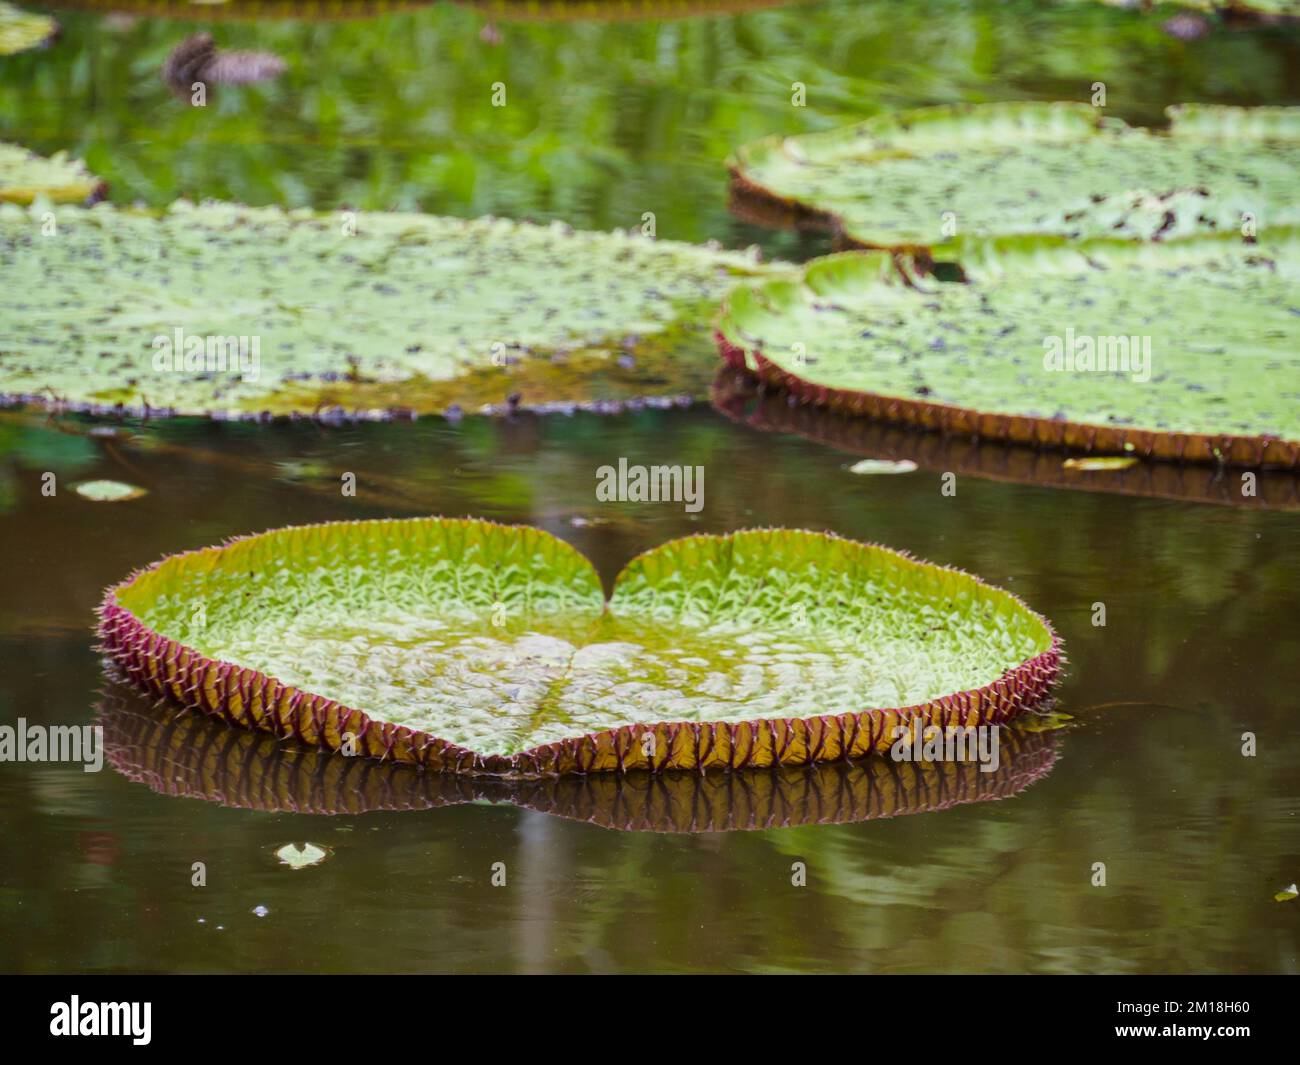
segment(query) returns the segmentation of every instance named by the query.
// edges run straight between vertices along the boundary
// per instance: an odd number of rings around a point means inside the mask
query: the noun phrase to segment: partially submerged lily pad
[[[593,566],[570,546],[540,530],[467,520],[419,519],[339,523],[279,530],[166,559],[106,592],[99,625],[105,648],[149,692],[301,742],[444,770],[512,774],[759,767],[852,758],[890,747],[899,723],[1002,724],[1046,695],[1059,671],[1059,642],[1048,624],[1013,596],[965,574],[823,533],[777,530],[682,538],[639,556],[621,572],[608,604]]]
[[[73,484],[73,489],[77,494],[86,499],[97,502],[119,502],[132,500],[147,495],[147,490],[126,483],[110,480],[94,480]]]
[[[1035,726],[1031,732],[1018,723],[999,731],[999,763],[991,773],[973,761],[895,761],[881,758],[721,773],[607,774],[519,778],[427,772],[411,764],[351,758],[280,741],[264,733],[229,727],[208,715],[155,705],[119,681],[110,681],[98,711],[106,760],[118,772],[160,794],[261,811],[316,815],[353,815],[374,811],[415,811],[474,803],[504,804],[621,831],[689,833],[778,829],[800,825],[853,823],[937,811],[964,804],[1010,798],[1050,773],[1058,757],[1060,731],[1041,730],[1038,715],[1026,714],[1019,720]]]
[[[730,162],[734,195],[750,215],[765,202],[791,222],[827,225],[856,246],[927,248],[959,235],[965,239],[1025,233],[1157,239],[1300,223],[1300,202],[1295,195],[1295,175],[1300,166],[1300,108],[1243,108],[1192,104],[1168,109],[1171,125],[1165,133],[1132,128],[1088,104],[1031,102],[935,107],[879,117],[851,127],[793,137],[772,137],[742,148]]]
[[[179,414],[307,413],[335,406],[367,415],[397,410],[433,413],[509,402],[532,406],[706,394],[714,367],[707,323],[735,279],[769,272],[754,256],[629,235],[589,233],[488,218],[470,221],[411,214],[322,215],[216,204],[195,207],[182,202],[162,216],[107,207],[58,210],[55,236],[42,235],[40,220],[20,208],[0,206],[0,271],[31,279],[31,285],[0,287],[0,395],[93,410],[116,407]]]
[[[100,198],[105,190],[105,183],[89,171],[82,162],[69,159],[64,151],[45,158],[16,145],[0,143],[0,202],[30,204],[40,197],[55,203],[79,203],[92,202]]]
[[[43,45],[57,33],[58,26],[54,19],[44,14],[31,13],[0,0],[0,56],[10,55]]]
[[[1300,509],[1300,471],[1265,469],[1229,475],[1219,465],[1165,462],[1137,462],[1125,469],[1096,472],[1064,469],[1061,453],[1055,449],[918,430],[904,423],[880,421],[805,403],[791,403],[791,394],[763,386],[752,374],[725,364],[719,367],[710,396],[713,408],[727,418],[757,431],[802,437],[853,456],[894,461],[913,461],[922,470],[1017,484],[1260,509]]]
[[[1226,234],[1153,244],[1098,239],[1071,243],[1062,238],[1032,237],[966,243],[951,250],[970,282],[964,285],[903,276],[884,252],[844,253],[809,263],[801,279],[740,286],[729,296],[718,330],[726,360],[809,401],[854,413],[959,434],[1093,452],[1289,468],[1300,468],[1300,312],[1295,293],[1300,267],[1300,229],[1263,232],[1255,245]]]

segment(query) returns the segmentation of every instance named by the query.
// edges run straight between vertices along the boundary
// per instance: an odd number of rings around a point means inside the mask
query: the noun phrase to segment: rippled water
[[[0,722],[105,725],[112,765],[95,774],[64,766],[0,765],[0,969],[23,971],[709,971],[1297,971],[1296,904],[1272,901],[1300,872],[1300,737],[1296,729],[1300,498],[1295,477],[1264,477],[1258,498],[1243,501],[1233,472],[1173,467],[1067,477],[1058,457],[861,427],[738,394],[720,378],[714,407],[369,425],[134,423],[123,437],[87,436],[85,420],[0,413]],[[1019,737],[996,775],[841,767],[752,778],[510,785],[441,780],[293,751],[183,715],[159,712],[104,674],[91,631],[103,588],[164,554],[288,523],[435,513],[532,523],[571,542],[594,560],[607,585],[631,555],[683,533],[775,525],[827,529],[967,569],[1018,594],[1055,623],[1070,659],[1058,702],[1071,727]],[[163,55],[198,23],[61,13],[65,36],[51,52],[8,59],[0,70],[0,138],[84,154],[121,202],[165,203],[180,194],[302,204],[555,217],[593,229],[632,224],[654,208],[662,236],[750,243],[796,259],[825,250],[823,237],[768,233],[728,215],[721,159],[735,143],[775,130],[818,128],[887,107],[961,99],[1076,96],[1106,79],[1116,113],[1146,122],[1180,99],[1286,103],[1300,99],[1294,35],[1276,27],[1223,31],[1189,43],[1160,32],[1161,17],[1086,5],[975,2],[916,5],[870,0],[687,21],[549,26],[500,23],[501,45],[483,39],[480,15],[444,6],[357,23],[223,22],[230,45],[271,47],[292,61],[282,81],[222,96],[205,124],[173,104],[156,79]],[[706,505],[596,504],[596,466],[619,459],[706,467]],[[472,105],[503,69],[521,88],[511,128],[484,126]],[[66,486],[95,476],[131,481],[150,493],[126,504],[91,504]],[[917,472],[876,478],[847,472],[858,456],[913,458]],[[294,841],[325,850],[321,863],[292,871],[274,853]],[[792,80],[812,87],[805,112],[788,107]],[[339,495],[342,473],[357,474],[357,498]],[[207,886],[192,887],[192,863],[206,863]],[[956,496],[940,495],[946,471],[958,473]],[[1257,756],[1241,756],[1244,732],[1257,736]],[[41,494],[45,472],[57,474],[58,495]],[[1107,886],[1092,886],[1095,862],[1106,863]]]

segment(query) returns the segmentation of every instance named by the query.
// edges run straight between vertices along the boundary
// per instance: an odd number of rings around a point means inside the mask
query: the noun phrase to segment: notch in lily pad
[[[1059,641],[1049,624],[1014,596],[967,574],[826,533],[775,529],[677,539],[634,558],[618,577],[608,602],[595,569],[576,549],[539,529],[435,518],[350,522],[282,529],[167,558],[108,590],[100,612],[102,644],[142,690],[303,744],[446,771],[534,776],[573,773],[757,768],[850,759],[889,749],[904,724],[1002,725],[1047,696],[1059,673]]]
[[[1231,233],[1144,244],[1106,238],[1078,241],[1039,235],[956,242],[944,251],[964,269],[965,283],[936,281],[920,262],[877,252],[849,252],[814,260],[797,276],[739,285],[728,297],[717,327],[724,361],[811,404],[937,432],[1094,454],[1286,469],[1300,469],[1300,361],[1294,303],[1295,278],[1300,270],[1300,228],[1263,229],[1251,245]]]

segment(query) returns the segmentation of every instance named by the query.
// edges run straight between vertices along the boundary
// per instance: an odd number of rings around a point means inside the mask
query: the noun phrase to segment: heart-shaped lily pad
[[[769,271],[755,257],[655,239],[489,219],[471,221],[411,214],[316,214],[218,204],[176,205],[163,216],[107,207],[58,209],[53,235],[42,232],[42,219],[16,206],[0,206],[0,271],[32,282],[0,288],[0,394],[91,409],[122,406],[160,413],[308,413],[335,406],[366,414],[395,410],[433,412],[505,402],[512,397],[527,406],[705,394],[715,365],[707,324],[735,279]]]
[[[620,575],[608,604],[593,566],[570,546],[540,530],[467,520],[417,519],[339,523],[278,530],[166,559],[109,590],[100,611],[103,644],[139,686],[242,724],[334,749],[457,771],[534,774],[642,769],[763,767],[856,757],[891,746],[897,725],[914,719],[946,725],[1001,724],[1046,695],[1059,670],[1058,640],[1047,623],[1013,596],[966,574],[819,532],[775,530],[683,538],[636,557]]]
[[[64,151],[47,158],[15,145],[0,142],[0,201],[30,205],[38,196],[57,203],[82,203],[99,199],[105,191],[105,183],[89,171],[82,162],[69,159]]]
[[[1300,335],[1296,288],[1300,267],[1300,229],[1263,232],[1255,245],[1228,234],[1149,244],[1099,239],[1071,243],[1062,238],[1030,237],[967,243],[952,250],[970,283],[949,283],[903,276],[884,252],[845,253],[810,263],[801,278],[740,287],[730,295],[718,328],[726,359],[817,404],[953,433],[1114,454],[1293,468],[1300,466]]]
[[[315,815],[354,815],[372,811],[417,811],[474,803],[504,804],[622,831],[691,833],[774,829],[802,825],[852,823],[941,810],[959,805],[1010,798],[1050,773],[1059,755],[1058,730],[1028,730],[1031,714],[999,732],[999,760],[991,772],[976,761],[900,761],[878,758],[727,773],[607,774],[518,778],[426,772],[416,765],[345,757],[277,740],[263,733],[229,727],[206,714],[153,705],[122,683],[111,679],[98,709],[106,761],[118,772],[159,794],[200,800],[240,809]]]
[[[929,108],[876,118],[852,127],[794,137],[766,139],[740,149],[730,163],[734,196],[752,213],[764,204],[795,222],[825,224],[858,246],[924,248],[950,239],[1026,233],[1154,239],[1300,223],[1300,202],[1293,193],[1300,164],[1300,108],[1243,108],[1197,105],[1170,108],[1170,130],[1158,133],[1132,128],[1087,104],[1027,102]]]

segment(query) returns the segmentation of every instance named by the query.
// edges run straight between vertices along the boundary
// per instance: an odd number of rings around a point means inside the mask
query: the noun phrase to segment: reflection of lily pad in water
[[[57,33],[58,25],[53,19],[43,14],[31,13],[0,0],[0,56],[6,56],[37,47],[47,42]]]
[[[49,283],[1,288],[0,393],[94,409],[121,404],[160,413],[311,413],[335,405],[364,414],[397,410],[440,411],[489,403],[588,403],[705,393],[714,368],[707,323],[735,278],[769,272],[752,257],[639,236],[586,233],[494,219],[471,221],[407,214],[318,215],[214,204],[197,207],[179,203],[163,216],[108,208],[58,210],[58,239],[33,239],[34,219],[19,207],[0,208],[0,271]],[[48,291],[66,293],[52,314]]]
[[[1300,166],[1300,108],[1244,108],[1191,105],[1170,109],[1170,131],[1157,133],[1131,128],[1087,104],[1035,102],[930,108],[879,117],[852,127],[788,138],[769,138],[740,149],[731,164],[735,197],[752,212],[768,200],[775,210],[795,211],[791,219],[825,223],[859,245],[870,247],[929,247],[952,239],[1028,233],[1165,239],[1205,232],[1241,232],[1244,222],[1255,228],[1300,223],[1300,203],[1295,196],[1295,175]]]
[[[139,498],[147,494],[146,490],[126,483],[109,480],[95,480],[73,484],[73,489],[80,497],[97,502],[122,502]]]
[[[104,183],[86,169],[82,162],[68,159],[66,153],[60,152],[47,158],[15,145],[0,143],[0,202],[29,204],[39,197],[58,203],[80,203],[97,200],[104,192]],[[58,234],[42,232],[42,219],[29,222],[29,230],[48,239]]]
[[[1064,471],[1060,451],[919,430],[902,424],[877,421],[807,404],[790,405],[788,394],[762,388],[749,373],[724,365],[716,375],[710,397],[714,409],[732,420],[763,432],[798,435],[847,454],[880,459],[913,461],[925,472],[948,472],[1002,482],[1235,506],[1289,509],[1300,509],[1300,473],[1288,470],[1228,471],[1213,465],[1141,461],[1122,471]]]
[[[1030,236],[961,244],[950,250],[971,283],[909,282],[883,252],[847,253],[811,262],[799,281],[782,278],[740,286],[730,295],[718,329],[727,361],[812,402],[859,414],[959,434],[1104,453],[1258,466],[1300,467],[1300,326],[1294,294],[1300,269],[1300,229],[1262,232],[1256,245],[1226,234],[1152,244]]]
[[[527,774],[803,764],[889,749],[896,726],[910,720],[962,725],[1003,723],[1046,695],[1058,674],[1058,641],[1048,624],[1013,596],[968,575],[825,534],[780,530],[678,539],[633,559],[619,576],[608,605],[594,567],[574,549],[540,530],[474,521],[418,519],[343,523],[280,530],[167,559],[107,592],[99,630],[111,654],[151,693],[194,704],[235,724],[295,736],[304,743],[454,771]],[[205,603],[206,624],[196,637],[188,620],[195,600]]]
[[[1000,729],[1000,761],[994,772],[982,772],[976,763],[893,762],[881,759],[727,773],[606,774],[519,779],[425,772],[414,766],[345,757],[286,744],[264,734],[229,727],[200,713],[179,713],[156,705],[121,682],[112,682],[99,708],[106,760],[118,772],[158,793],[258,811],[324,815],[353,815],[370,811],[422,810],[469,803],[506,804],[616,830],[685,833],[760,830],[816,824],[828,825],[874,820],[1011,797],[1052,771],[1060,743],[1055,731],[1024,732],[1018,725]]]

